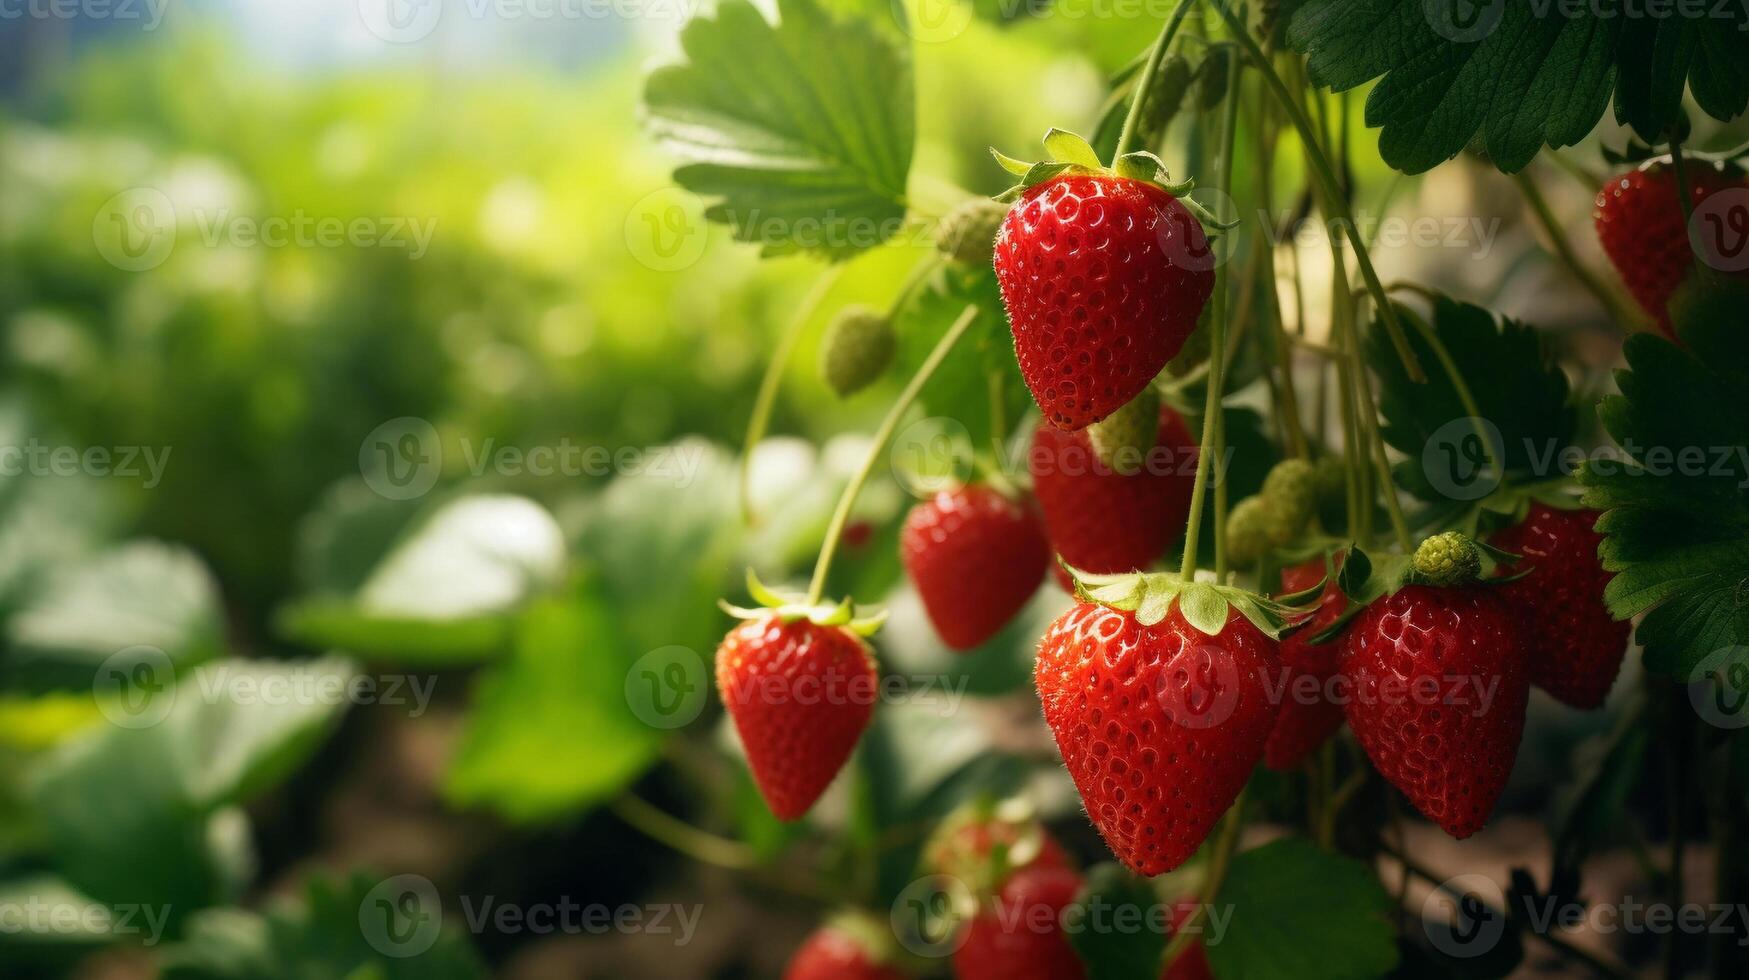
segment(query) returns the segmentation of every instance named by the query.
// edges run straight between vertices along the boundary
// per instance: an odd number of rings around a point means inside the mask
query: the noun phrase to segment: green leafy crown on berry
[[[1236,226],[1238,221],[1222,221],[1193,199],[1186,196],[1195,186],[1194,178],[1174,183],[1164,162],[1155,154],[1145,151],[1130,152],[1118,157],[1110,167],[1105,166],[1092,146],[1080,135],[1053,127],[1043,136],[1047,159],[1036,162],[1025,162],[1008,156],[993,147],[989,150],[1000,166],[1019,179],[1019,183],[996,196],[997,201],[1012,202],[1033,187],[1063,175],[1091,175],[1128,179],[1153,184],[1179,200],[1210,231],[1226,231]]]
[[[1083,572],[1066,565],[1077,600],[1133,613],[1139,625],[1152,626],[1167,618],[1175,603],[1186,622],[1203,634],[1216,637],[1224,630],[1231,611],[1236,611],[1271,638],[1279,638],[1292,622],[1311,611],[1303,604],[1316,598],[1323,586],[1274,599],[1238,588],[1200,580],[1187,580],[1175,573],[1138,572],[1104,575]]]
[[[737,619],[754,620],[775,617],[786,624],[804,620],[820,626],[844,628],[865,639],[875,634],[887,619],[888,611],[883,609],[862,616],[849,596],[838,602],[809,603],[806,597],[799,593],[778,592],[764,585],[750,567],[746,577],[747,591],[758,607],[741,607],[720,599],[718,605],[724,612]]]

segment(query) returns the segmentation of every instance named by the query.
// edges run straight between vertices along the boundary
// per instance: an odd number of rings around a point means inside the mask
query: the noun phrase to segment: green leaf
[[[688,163],[675,171],[676,182],[691,191],[717,200],[706,212],[709,219],[730,225],[738,240],[761,243],[766,254],[807,251],[841,261],[896,234],[906,213],[905,194],[914,141],[913,81],[909,51],[878,25],[892,18],[836,17],[810,0],[777,0],[778,24],[771,24],[746,0],[725,0],[712,18],[695,18],[679,36],[687,62],[658,69],[648,78],[644,100],[651,129],[665,147]]]
[[[44,587],[7,624],[12,659],[6,672],[14,681],[33,686],[69,686],[89,689],[101,664],[112,655],[131,647],[149,647],[163,653],[175,667],[193,666],[218,654],[222,644],[222,620],[217,585],[199,559],[182,547],[142,541],[115,549],[53,573]]]
[[[1630,459],[1594,459],[1581,471],[1585,505],[1606,511],[1596,527],[1606,538],[1599,551],[1605,568],[1617,573],[1605,590],[1605,599],[1617,619],[1644,614],[1635,636],[1644,647],[1646,668],[1687,681],[1699,670],[1719,667],[1718,658],[1749,644],[1749,604],[1742,596],[1749,575],[1749,407],[1742,402],[1740,385],[1691,353],[1655,336],[1637,335],[1623,345],[1629,368],[1617,374],[1619,394],[1603,400],[1598,415]]]
[[[1069,940],[1085,966],[1087,980],[1123,980],[1158,977],[1167,935],[1151,928],[1110,928],[1118,916],[1129,916],[1128,921],[1147,923],[1160,903],[1151,885],[1114,862],[1105,862],[1087,870],[1082,889],[1074,904],[1064,910],[1063,919]],[[1107,928],[1092,928],[1095,923],[1107,923]]]
[[[483,964],[456,927],[439,922],[431,934],[422,933],[421,920],[400,923],[403,929],[374,938],[360,925],[378,901],[394,899],[378,889],[397,882],[357,873],[345,878],[312,880],[297,899],[277,902],[263,914],[231,908],[205,910],[192,919],[186,940],[166,949],[162,957],[165,980],[303,980],[316,977],[383,980],[481,980],[488,975]],[[445,910],[435,889],[418,897],[413,906],[397,907],[392,914],[401,915],[404,907],[435,915]]]
[[[1371,869],[1356,860],[1325,852],[1304,839],[1288,838],[1241,853],[1234,860],[1216,901],[1233,911],[1224,936],[1204,935],[1207,952],[1215,976],[1256,980],[1370,980],[1390,972],[1397,963],[1397,951],[1391,919],[1392,902]]]
[[[1420,385],[1409,378],[1381,322],[1371,323],[1365,337],[1367,360],[1381,381],[1379,396],[1382,433],[1387,443],[1408,457],[1393,469],[1401,487],[1426,501],[1448,500],[1486,478],[1484,446],[1467,419],[1469,414],[1424,332],[1431,330],[1445,348],[1471,392],[1482,418],[1497,431],[1506,480],[1544,480],[1560,475],[1552,470],[1573,441],[1576,424],[1567,378],[1538,331],[1511,319],[1498,320],[1487,310],[1441,296],[1434,301],[1431,324],[1407,307],[1397,306],[1411,348],[1426,369],[1428,381]]]
[[[1421,173],[1455,156],[1475,140],[1505,173],[1520,171],[1542,148],[1574,145],[1590,133],[1614,95],[1617,118],[1653,141],[1669,129],[1679,114],[1685,79],[1703,110],[1719,120],[1733,118],[1749,103],[1749,74],[1742,69],[1749,43],[1740,31],[1746,15],[1738,4],[1723,8],[1723,15],[1688,19],[1679,14],[1644,23],[1627,19],[1616,4],[1603,11],[1591,6],[1511,2],[1484,4],[1419,0],[1306,0],[1296,12],[1286,34],[1293,49],[1307,56],[1312,82],[1342,92],[1380,78],[1366,102],[1366,124],[1381,128],[1380,153],[1391,166],[1406,173]]]
[[[618,654],[610,607],[597,596],[584,594],[569,598],[543,600],[522,613],[511,656],[480,679],[472,712],[444,784],[447,796],[458,805],[486,805],[516,821],[548,820],[582,810],[618,792],[652,763],[664,731],[635,716],[627,692],[630,664]],[[696,686],[705,683],[703,661],[694,656],[698,668],[687,675],[686,683]]]
[[[422,508],[418,500],[392,500],[373,491],[362,478],[354,477],[334,482],[323,495],[315,509],[301,523],[298,536],[297,567],[300,584],[309,592],[325,595],[348,596],[358,589]]]
[[[125,719],[130,727],[103,725],[57,748],[38,763],[27,786],[27,797],[38,812],[55,865],[73,887],[106,904],[136,903],[168,907],[174,923],[197,909],[235,897],[248,845],[246,821],[237,809],[282,779],[314,750],[344,706],[318,692],[342,689],[354,671],[346,661],[330,658],[304,663],[227,660],[206,664],[158,697],[165,710]]]
[[[939,270],[895,312],[895,327],[899,334],[898,368],[903,374],[915,371],[967,305],[977,305],[980,314],[924,387],[919,399],[924,415],[952,420],[963,426],[971,445],[964,449],[986,450],[995,434],[991,410],[991,377],[1001,386],[1004,424],[1012,431],[1025,416],[1032,403],[1020,375],[993,270],[987,267],[972,269],[949,265]]]

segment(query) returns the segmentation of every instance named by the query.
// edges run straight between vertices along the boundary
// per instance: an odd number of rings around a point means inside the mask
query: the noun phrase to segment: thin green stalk
[[[1160,65],[1182,23],[1194,4],[1195,0],[1180,0],[1164,25],[1135,84],[1131,97],[1130,105],[1115,149],[1114,158],[1123,156],[1130,148],[1145,99]]]
[[[1513,176],[1537,220],[1552,243],[1556,256],[1572,275],[1587,289],[1618,323],[1639,328],[1646,324],[1646,318],[1623,303],[1620,297],[1580,261],[1538,185],[1525,170]]]
[[[1167,970],[1193,941],[1202,921],[1206,909],[1218,896],[1237,848],[1243,821],[1245,795],[1242,790],[1229,809],[1222,824],[1206,877],[1199,891],[1198,903],[1182,925],[1175,930],[1162,955],[1162,961]]]
[[[754,450],[763,439],[767,430],[784,369],[792,356],[805,327],[842,272],[845,264],[838,263],[830,266],[819,275],[788,323],[767,366],[759,387],[747,429],[739,466],[739,484],[740,506],[743,523],[753,525],[757,520],[751,497],[751,467]]]
[[[968,305],[940,340],[902,391],[874,434],[873,442],[841,495],[826,531],[821,551],[814,569],[806,602],[811,605],[820,601],[824,591],[827,575],[854,502],[895,432],[900,421],[935,371],[975,320],[979,311],[976,305]]]
[[[1417,383],[1425,382],[1425,376],[1390,305],[1349,206],[1343,197],[1339,183],[1306,115],[1288,91],[1281,78],[1254,40],[1231,12],[1217,5],[1217,9],[1237,42],[1245,49],[1299,133],[1314,174],[1324,190],[1326,198],[1337,212],[1333,215],[1342,225],[1353,247],[1360,271],[1379,308],[1388,333],[1409,377]]]
[[[1381,493],[1386,503],[1386,509],[1398,544],[1406,555],[1413,551],[1413,543],[1397,493],[1377,418],[1370,376],[1363,364],[1357,362],[1355,371],[1360,385],[1361,415],[1371,447]],[[1359,361],[1358,344],[1355,344],[1355,359]],[[1351,332],[1355,329],[1351,320],[1349,327]]]
[[[1225,468],[1225,429],[1224,414],[1217,397],[1215,413],[1207,424],[1214,428],[1214,451],[1221,467],[1215,482],[1214,537],[1216,581],[1225,582],[1228,571],[1225,528],[1228,504],[1228,486]],[[1234,63],[1228,73],[1222,139],[1218,152],[1216,169],[1220,189],[1231,193],[1238,123],[1239,95],[1243,77],[1242,65],[1233,59]],[[1226,314],[1228,285],[1225,265],[1217,273],[1216,305],[1211,322],[1223,319]],[[1219,375],[1212,380],[1223,388],[1228,369],[1224,360]],[[1249,277],[1245,281],[1249,297]]]

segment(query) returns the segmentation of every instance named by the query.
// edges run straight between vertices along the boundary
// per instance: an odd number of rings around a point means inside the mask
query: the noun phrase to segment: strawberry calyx
[[[1165,164],[1157,155],[1147,151],[1134,151],[1118,156],[1108,168],[1087,140],[1074,132],[1053,128],[1045,134],[1043,141],[1047,156],[1046,160],[1030,162],[1010,157],[992,147],[990,151],[998,164],[1015,177],[1019,178],[1019,182],[994,198],[997,202],[1013,202],[1031,188],[1063,175],[1089,175],[1133,180],[1154,185],[1180,201],[1210,232],[1225,231],[1237,226],[1238,220],[1223,221],[1187,195],[1195,186],[1194,178],[1174,183]]]
[[[1541,481],[1503,485],[1476,503],[1458,524],[1458,529],[1473,537],[1480,537],[1479,533],[1517,524],[1526,519],[1533,504],[1541,504],[1555,510],[1575,510],[1586,509],[1571,478],[1564,476]]]
[[[923,856],[925,867],[933,873],[951,876],[965,884],[977,896],[994,896],[1013,873],[1036,862],[1045,854],[1050,841],[1029,802],[1015,797],[1001,801],[985,796],[957,808],[945,818],[926,843]]]
[[[1132,613],[1140,625],[1152,626],[1167,618],[1175,605],[1187,623],[1206,636],[1218,636],[1225,628],[1230,611],[1236,611],[1269,637],[1278,639],[1294,620],[1315,611],[1214,581],[1211,574],[1187,580],[1173,572],[1134,572],[1105,575],[1084,572],[1063,564],[1073,583],[1076,600]]]
[[[746,579],[748,593],[759,606],[753,607],[737,606],[719,598],[718,605],[728,615],[745,621],[775,617],[786,624],[804,620],[823,627],[841,627],[865,639],[875,634],[887,619],[888,611],[883,609],[861,616],[851,597],[847,596],[837,603],[826,602],[810,604],[802,594],[776,591],[764,585],[750,567]]]
[[[1338,618],[1308,638],[1312,645],[1327,643],[1342,633],[1350,621],[1371,604],[1413,585],[1441,588],[1462,586],[1495,587],[1521,578],[1526,572],[1496,576],[1496,569],[1517,564],[1519,556],[1500,550],[1460,532],[1450,531],[1428,537],[1412,555],[1392,554],[1371,557],[1356,544],[1348,545],[1348,553],[1335,577],[1349,604]]]

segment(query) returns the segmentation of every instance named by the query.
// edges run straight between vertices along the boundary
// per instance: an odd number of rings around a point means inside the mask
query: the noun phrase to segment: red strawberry
[[[1016,813],[1006,805],[999,807],[979,802],[962,807],[942,822],[925,847],[922,862],[927,873],[954,877],[979,894],[993,894],[1017,869],[1044,868],[1071,870],[1069,859],[1059,844],[1027,810]]]
[[[901,534],[901,558],[942,641],[955,650],[967,650],[982,644],[1008,623],[1036,591],[1051,562],[1051,553],[1040,518],[1030,506],[1014,501],[988,486],[975,485],[942,491],[910,511]]]
[[[1200,937],[1193,940],[1161,975],[1161,980],[1213,980],[1213,974],[1208,960],[1205,943]],[[1187,896],[1177,901],[1173,907],[1171,921],[1171,933],[1175,933],[1183,927],[1200,903],[1196,896]],[[1205,935],[1210,927],[1206,913],[1200,926]]]
[[[1183,531],[1188,517],[1199,445],[1175,410],[1162,405],[1156,444],[1139,471],[1129,476],[1115,472],[1097,459],[1085,433],[1069,433],[1041,424],[1036,431],[1027,462],[1052,548],[1071,566],[1086,572],[1119,573],[1147,569]]]
[[[1658,324],[1663,333],[1674,337],[1667,303],[1695,265],[1674,170],[1659,164],[1648,169],[1629,172],[1610,179],[1595,197],[1594,222],[1603,247],[1630,293]],[[1688,168],[1691,201],[1696,207],[1710,195],[1726,188],[1743,186],[1743,178],[1699,163]]]
[[[994,262],[1023,377],[1050,424],[1072,431],[1102,419],[1132,399],[1182,348],[1212,292],[1216,275],[1206,236],[1197,219],[1168,191],[1143,181],[1098,174],[1074,174],[1051,179],[1027,189],[1010,210],[997,235]]]
[[[1286,771],[1297,767],[1343,725],[1343,707],[1325,696],[1331,679],[1338,674],[1341,646],[1340,639],[1313,645],[1309,639],[1334,622],[1348,606],[1333,574],[1326,584],[1317,609],[1308,625],[1280,641],[1280,657],[1283,669],[1282,706],[1266,746],[1264,762],[1271,770]],[[1282,594],[1301,592],[1314,587],[1326,573],[1326,562],[1319,558],[1282,570]]]
[[[1088,813],[1114,854],[1131,870],[1150,877],[1175,868],[1193,854],[1241,790],[1261,756],[1276,713],[1265,675],[1276,668],[1276,643],[1232,610],[1218,636],[1207,636],[1189,624],[1176,604],[1158,623],[1144,627],[1134,613],[1082,602],[1054,622],[1040,642],[1035,678],[1045,717]]]
[[[749,620],[731,630],[716,651],[716,680],[720,695],[735,725],[759,790],[774,814],[783,820],[796,820],[811,807],[845,762],[869,721],[879,681],[868,645],[847,627],[820,625],[804,618],[786,622],[775,614]]]
[[[1061,928],[1061,911],[1073,902],[1081,886],[1080,876],[1068,869],[1034,866],[1015,872],[998,892],[994,902],[983,909],[969,924],[962,944],[952,959],[956,980],[1079,980],[1085,976],[1083,965]]]
[[[1603,592],[1613,575],[1604,570],[1597,555],[1602,536],[1592,529],[1600,513],[1592,510],[1564,510],[1533,502],[1525,521],[1492,535],[1491,542],[1496,548],[1523,556],[1518,568],[1530,571],[1523,577],[1498,587],[1498,593],[1519,615],[1524,631],[1531,682],[1572,707],[1591,709],[1601,705],[1616,679],[1627,649],[1631,623],[1615,620],[1604,605]]]
[[[903,980],[903,974],[884,962],[865,939],[852,931],[837,925],[825,925],[812,933],[794,955],[783,974],[783,980]]]
[[[1503,789],[1512,768],[1523,727],[1529,684],[1518,617],[1485,586],[1436,588],[1414,584],[1370,604],[1350,624],[1344,637],[1343,676],[1349,682],[1345,710],[1350,726],[1376,768],[1422,812],[1455,838],[1465,838],[1482,826]]]

